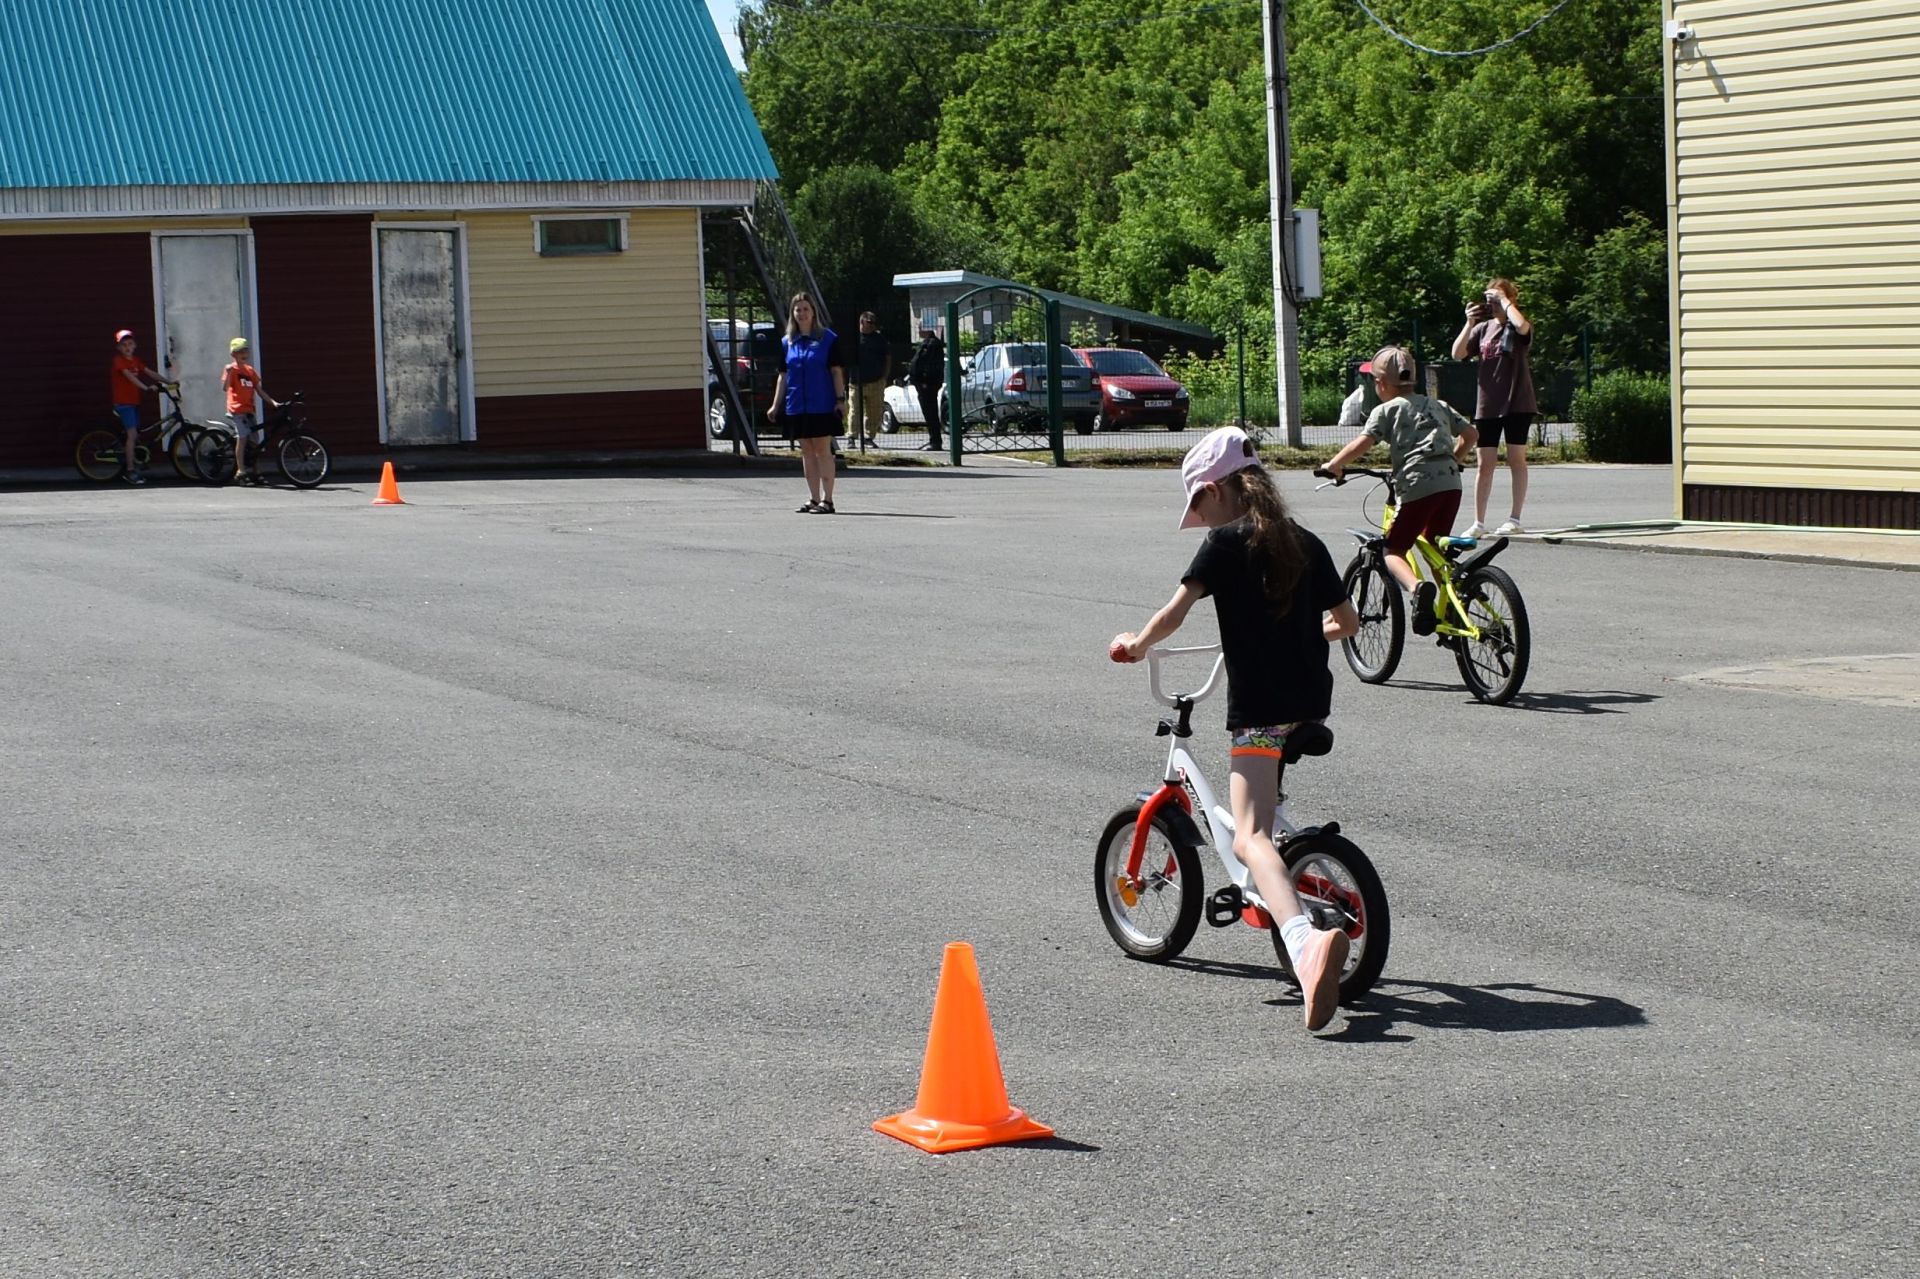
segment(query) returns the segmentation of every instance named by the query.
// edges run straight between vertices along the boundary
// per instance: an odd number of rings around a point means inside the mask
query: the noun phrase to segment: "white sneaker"
[[[1476,520],[1459,534],[1460,537],[1476,539],[1485,536],[1487,532],[1486,526],[1481,522]]]
[[[1497,528],[1494,532],[1496,536],[1505,536],[1524,533],[1526,531],[1517,518],[1510,517]]]

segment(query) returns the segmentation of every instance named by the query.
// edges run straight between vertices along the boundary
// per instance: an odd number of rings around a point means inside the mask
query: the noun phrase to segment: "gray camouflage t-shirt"
[[[1461,489],[1460,468],[1453,454],[1454,441],[1472,425],[1448,404],[1423,394],[1412,393],[1383,403],[1370,414],[1363,428],[1368,435],[1388,443],[1397,499],[1401,506],[1431,494]]]

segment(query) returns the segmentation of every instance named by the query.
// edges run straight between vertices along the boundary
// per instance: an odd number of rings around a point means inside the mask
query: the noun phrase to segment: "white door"
[[[458,232],[453,229],[378,228],[378,267],[383,413],[386,442],[409,445],[450,444],[462,440],[462,360],[465,354],[460,329]]]
[[[191,422],[222,418],[226,412],[221,372],[229,360],[229,342],[240,335],[258,341],[251,332],[250,237],[239,234],[167,234],[154,237],[160,310],[158,342],[163,369],[181,382],[183,410]],[[255,366],[261,368],[258,348],[253,351]]]

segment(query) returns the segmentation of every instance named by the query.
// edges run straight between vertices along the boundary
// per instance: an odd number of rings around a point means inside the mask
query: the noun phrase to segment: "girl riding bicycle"
[[[1325,719],[1330,712],[1329,642],[1355,633],[1359,620],[1323,543],[1291,521],[1283,500],[1245,432],[1227,426],[1210,433],[1188,453],[1181,468],[1188,502],[1179,528],[1211,528],[1172,599],[1137,633],[1121,633],[1109,645],[1111,659],[1133,663],[1177,630],[1199,598],[1213,596],[1228,679],[1227,727],[1231,738],[1231,805],[1235,824],[1234,853],[1249,871],[1261,896],[1280,916],[1279,930],[1302,990],[1307,1029],[1318,1030],[1332,1018],[1349,943],[1345,932],[1313,929],[1297,898],[1272,838],[1280,762],[1287,735],[1301,723]]]

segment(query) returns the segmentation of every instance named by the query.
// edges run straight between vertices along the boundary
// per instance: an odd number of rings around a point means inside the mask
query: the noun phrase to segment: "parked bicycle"
[[[180,478],[199,481],[202,477],[194,462],[195,450],[207,428],[184,419],[178,395],[179,383],[164,383],[159,389],[164,404],[171,406],[159,419],[138,428],[133,467],[140,470],[150,464],[156,452],[165,454]],[[95,482],[109,482],[125,470],[125,428],[117,422],[84,430],[76,441],[74,454],[75,466],[83,478]]]
[[[325,481],[330,469],[330,457],[323,443],[305,430],[304,393],[296,392],[281,402],[256,429],[257,442],[250,446],[250,455],[257,459],[273,457],[282,476],[296,488],[313,488]],[[193,457],[202,475],[212,484],[223,485],[235,479],[235,436],[229,424],[213,423],[197,446]]]
[[[1106,824],[1095,855],[1095,889],[1101,917],[1113,939],[1129,956],[1160,963],[1178,956],[1190,942],[1203,915],[1214,928],[1242,923],[1268,931],[1282,971],[1293,981],[1294,973],[1277,922],[1233,850],[1234,825],[1231,811],[1220,804],[1188,747],[1193,709],[1222,683],[1224,655],[1217,656],[1207,682],[1194,693],[1168,695],[1161,690],[1159,663],[1165,657],[1221,652],[1218,645],[1148,649],[1150,689],[1155,699],[1177,711],[1177,719],[1161,719],[1156,733],[1172,738],[1160,788],[1141,792]],[[1350,942],[1339,985],[1343,1003],[1368,991],[1384,970],[1390,939],[1390,919],[1385,888],[1366,854],[1341,834],[1338,822],[1299,828],[1288,816],[1284,787],[1285,769],[1303,757],[1329,754],[1334,734],[1323,724],[1305,723],[1289,732],[1282,754],[1278,803],[1274,818],[1275,844],[1313,928],[1344,930]],[[1204,887],[1201,850],[1210,846],[1229,881],[1207,898]]]
[[[1435,582],[1436,644],[1452,651],[1464,682],[1477,700],[1494,705],[1505,704],[1521,689],[1530,660],[1530,626],[1524,602],[1512,576],[1489,563],[1509,544],[1504,536],[1483,545],[1477,539],[1448,536],[1435,541],[1423,535],[1415,541],[1408,557],[1419,578]],[[1344,475],[1374,478],[1387,489],[1378,529],[1348,529],[1361,545],[1342,576],[1348,596],[1361,617],[1358,631],[1341,642],[1347,664],[1362,682],[1380,684],[1392,676],[1402,656],[1407,628],[1406,600],[1386,566],[1385,534],[1398,505],[1390,472],[1348,465]],[[1315,488],[1339,487],[1346,481],[1321,468],[1313,473],[1329,480]]]

